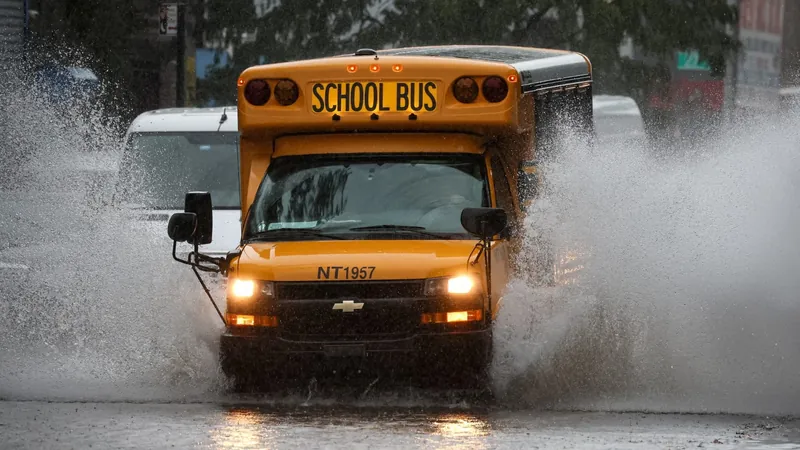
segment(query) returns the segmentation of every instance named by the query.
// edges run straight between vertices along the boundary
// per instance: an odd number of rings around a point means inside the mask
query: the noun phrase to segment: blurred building
[[[780,93],[781,107],[785,110],[791,108],[800,109],[800,1],[792,0],[785,3],[783,27],[783,35],[781,75],[781,86]]]
[[[739,8],[739,20],[736,26],[730,28],[729,33],[743,44],[738,54],[729,61],[723,73],[715,73],[702,54],[693,49],[683,49],[675,52],[668,63],[669,73],[661,89],[656,89],[643,106],[652,130],[673,143],[680,145],[700,139],[717,132],[725,121],[738,118],[779,112],[792,95],[800,97],[800,26],[800,0],[727,0]]]
[[[785,4],[797,3],[796,1],[772,0],[738,0],[739,14],[739,22],[735,34],[742,44],[733,72],[729,78],[726,87],[730,92],[730,100],[729,104],[738,115],[760,114],[778,111],[780,106],[780,92],[782,81],[783,64],[782,52],[784,41]]]
[[[0,74],[17,63],[16,60],[22,55],[25,31],[27,26],[27,9],[26,0],[0,0]]]
[[[738,27],[732,32],[742,43],[742,48],[736,59],[729,66],[726,82],[726,104],[731,119],[767,113],[781,113],[792,107],[796,107],[800,101],[800,22],[800,0],[728,0],[732,3],[738,5],[740,14]]]

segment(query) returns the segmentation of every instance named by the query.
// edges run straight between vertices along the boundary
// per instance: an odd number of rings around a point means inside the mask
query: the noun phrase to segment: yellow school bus
[[[238,124],[240,133],[241,243],[224,258],[214,259],[195,252],[184,262],[197,271],[220,271],[228,278],[220,351],[222,371],[236,380],[255,380],[284,363],[305,358],[332,360],[393,359],[415,362],[418,367],[457,373],[464,379],[484,380],[492,355],[492,324],[502,306],[503,289],[515,272],[514,257],[519,247],[521,219],[526,205],[537,196],[536,162],[557,147],[556,130],[564,123],[590,138],[592,131],[591,62],[581,53],[544,49],[501,46],[437,46],[376,51],[366,48],[349,55],[250,67],[238,79]],[[168,231],[172,241],[207,244],[211,234],[210,195],[193,191],[186,196],[185,212],[172,216]]]

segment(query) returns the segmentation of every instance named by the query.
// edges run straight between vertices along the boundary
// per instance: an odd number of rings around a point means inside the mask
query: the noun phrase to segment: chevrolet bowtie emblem
[[[346,313],[351,313],[357,310],[361,310],[365,303],[356,303],[351,300],[346,300],[339,303],[334,303],[332,310],[340,310]]]

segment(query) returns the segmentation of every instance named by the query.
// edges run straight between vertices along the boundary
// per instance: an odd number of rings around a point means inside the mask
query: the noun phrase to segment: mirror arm
[[[199,245],[197,241],[193,242],[194,250],[189,254],[190,261],[193,256],[195,261],[191,262],[192,267],[200,270],[206,272],[226,274],[227,270],[227,260],[224,258],[214,258],[203,254],[199,252]],[[202,263],[209,263],[214,265],[217,267],[210,267],[202,265]]]
[[[486,232],[488,223],[484,220],[481,224],[482,243],[486,272],[487,289],[488,311],[488,320],[492,321],[492,290],[491,257],[491,248],[492,236]]]
[[[224,316],[212,296],[210,291],[200,275],[199,271],[210,272],[222,272],[223,269],[218,260],[199,253],[199,246],[196,240],[194,243],[194,249],[189,256],[190,261],[193,255],[195,260],[191,265],[194,273],[201,285],[206,295],[214,307],[224,326],[228,326]],[[200,264],[202,262],[216,263],[218,266],[217,268],[207,267]]]
[[[172,256],[174,260],[183,264],[191,266],[205,272],[219,273],[226,275],[228,264],[226,258],[213,258],[199,253],[196,244],[194,251],[189,253],[187,260],[180,259],[176,254],[177,248],[177,241],[173,241],[173,245]],[[202,265],[201,263],[209,263],[218,267],[210,267]],[[194,262],[192,260],[194,256]]]
[[[224,325],[227,325],[225,319],[213,298],[208,288],[200,275],[199,271],[210,272],[221,272],[228,267],[226,262],[223,268],[223,264],[219,264],[220,267],[216,268],[203,266],[199,263],[203,261],[215,263],[219,263],[216,258],[212,258],[198,253],[198,245],[195,243],[195,250],[188,255],[187,260],[185,260],[178,258],[176,252],[178,242],[173,240],[173,248],[172,253],[173,259],[183,264],[190,265],[193,271]],[[192,261],[193,255],[196,261]]]
[[[207,256],[197,252],[193,252],[194,255],[198,263],[203,262],[212,264],[217,266],[217,269],[200,266],[206,269],[210,269],[212,271],[218,272],[223,275],[227,275],[227,269],[228,263],[226,258],[216,258]]]
[[[488,237],[484,242],[485,249],[484,254],[485,261],[487,274],[487,288],[488,310],[488,319],[491,323],[492,317],[492,285],[491,262],[491,237]]]
[[[197,270],[198,266],[193,265],[192,269],[207,296],[211,302],[223,323],[223,325],[227,326],[226,320],[220,310],[213,298],[208,288]]]
[[[481,241],[475,245],[472,250],[468,258],[468,266],[477,264],[479,261],[483,251],[484,251],[484,246],[482,241]],[[477,248],[478,251],[473,260],[472,255]],[[466,268],[469,270],[469,267]]]
[[[177,241],[173,241],[173,243],[172,256],[174,260],[183,264],[192,266],[194,265],[191,261],[191,253],[187,258],[189,259],[185,260],[181,259],[177,257],[176,251],[177,247]]]

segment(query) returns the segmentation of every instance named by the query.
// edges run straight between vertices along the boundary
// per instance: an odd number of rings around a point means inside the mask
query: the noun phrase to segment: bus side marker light
[[[464,322],[468,321],[468,312],[466,311],[461,311],[457,312],[448,312],[447,315],[447,321],[448,323],[455,322]]]
[[[278,320],[277,316],[250,315],[227,313],[226,318],[227,324],[231,326],[250,326],[273,327],[278,327]]]
[[[451,323],[480,321],[483,317],[483,311],[478,309],[477,310],[442,312],[430,313],[425,313],[421,315],[421,324],[430,324]]]
[[[250,315],[235,315],[234,318],[234,323],[237,325],[253,326],[255,324],[255,320],[254,316]]]

